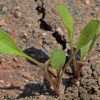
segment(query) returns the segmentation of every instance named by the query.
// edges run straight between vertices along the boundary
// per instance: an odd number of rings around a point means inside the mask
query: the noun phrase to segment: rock
[[[45,52],[50,53],[51,51],[51,49],[47,46],[44,45],[43,47],[44,47]]]
[[[86,86],[87,81],[86,80],[82,78],[80,81],[80,85],[85,88]]]
[[[88,5],[90,4],[90,0],[85,0],[85,4]]]
[[[95,72],[97,71],[93,71],[92,75],[96,78],[98,77],[97,73]]]
[[[99,7],[95,5],[94,5],[90,8],[92,8],[92,12],[94,12],[94,13],[99,10]]]
[[[22,15],[23,14],[19,11],[15,11],[14,13],[14,17],[17,18],[21,17]]]
[[[12,28],[8,26],[2,26],[2,29],[6,31],[7,33],[11,33],[12,32]]]
[[[25,86],[22,85],[21,87],[20,85],[20,89],[23,90],[25,89]]]
[[[65,73],[72,74],[73,72],[71,67],[69,65],[65,71]]]
[[[98,76],[100,76],[100,64],[99,62],[96,66],[95,70]]]
[[[1,4],[0,7],[0,11],[1,13],[5,13],[9,10],[8,9],[5,5]]]
[[[6,23],[4,19],[1,19],[0,22],[0,26],[2,26],[6,25]]]
[[[95,2],[96,6],[100,6],[100,0],[95,0]]]
[[[64,34],[63,30],[59,27],[55,30],[62,35],[64,35]]]
[[[98,82],[97,80],[99,87],[100,85],[100,78],[98,78]]]
[[[47,36],[47,32],[46,34],[45,32],[41,35],[46,36]]]

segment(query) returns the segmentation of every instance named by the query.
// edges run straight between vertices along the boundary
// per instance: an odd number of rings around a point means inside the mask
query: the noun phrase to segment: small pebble
[[[100,76],[100,64],[99,62],[96,66],[95,70],[98,76]]]
[[[0,80],[0,83],[4,83],[4,80]]]
[[[95,2],[96,6],[100,6],[100,0],[95,0]]]
[[[24,33],[24,36],[27,37],[29,35],[26,33]]]
[[[22,39],[22,40],[25,44],[26,40],[26,39]]]
[[[63,35],[64,35],[64,33],[60,27],[59,27],[55,30],[58,32]]]
[[[1,4],[0,7],[0,12],[2,13],[6,13],[8,10],[8,8],[4,5]]]
[[[100,78],[98,78],[98,84],[100,87]]]
[[[90,0],[85,0],[85,4],[89,5],[90,4]]]
[[[20,8],[21,7],[17,6],[16,5],[15,10],[20,10]]]
[[[80,84],[79,79],[78,81],[77,79],[76,84],[79,88]]]
[[[24,85],[20,86],[20,89],[24,90],[26,88],[23,86]]]
[[[43,33],[43,36],[46,36],[47,34],[48,33]]]
[[[5,30],[7,33],[11,33],[12,32],[12,28],[7,26],[4,26],[2,27],[4,31]]]
[[[93,73],[92,73],[95,78],[97,78],[98,75],[97,74],[94,70]]]
[[[66,71],[66,73],[72,74],[73,72],[71,67],[69,65]]]
[[[6,25],[6,23],[4,19],[3,19],[1,20],[0,21],[0,26],[2,26]]]
[[[15,11],[14,16],[16,18],[17,18],[21,17],[22,13],[19,11]]]
[[[44,46],[44,50],[48,53],[51,51],[49,47],[48,46]]]

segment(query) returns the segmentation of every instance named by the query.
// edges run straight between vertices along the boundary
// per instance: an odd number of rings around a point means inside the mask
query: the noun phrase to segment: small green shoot
[[[66,64],[66,67],[64,68],[62,73],[60,77],[62,76],[66,68],[70,63],[73,59],[74,68],[75,66],[76,68],[75,67],[76,71],[75,73],[77,74],[74,76],[78,76],[77,80],[79,78],[80,70],[81,70],[83,65],[84,65],[84,59],[88,53],[89,53],[98,37],[100,34],[100,20],[91,20],[85,27],[81,32],[77,43],[76,44],[76,50],[74,52],[73,51],[69,60]],[[69,12],[67,8],[66,9],[65,5],[59,5],[58,8],[59,13],[64,24],[67,28],[69,31],[68,27],[72,28],[72,29],[69,30],[73,30],[73,29],[72,25],[73,19],[71,15],[71,13],[69,17]],[[68,37],[70,41],[71,46],[70,48],[72,52],[74,48],[72,43],[74,42],[72,41],[74,40],[70,39],[70,35],[72,37],[74,37],[74,34],[71,34],[68,30],[68,34],[70,34],[69,37]],[[81,55],[80,56],[80,62],[78,58],[78,61],[76,57],[76,60],[75,57],[79,51],[81,51],[79,52],[81,53],[77,55]]]

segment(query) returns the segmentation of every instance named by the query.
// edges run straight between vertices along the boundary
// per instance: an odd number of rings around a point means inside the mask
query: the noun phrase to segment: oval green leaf
[[[99,32],[100,26],[99,24],[98,30],[94,37],[93,37],[92,41],[91,41],[86,45],[80,49],[81,53],[81,59],[85,59],[83,58],[90,52],[94,45],[97,39],[100,35],[100,30]]]
[[[69,10],[65,5],[61,4],[59,5],[58,6],[58,11],[61,17],[64,24],[68,31],[68,36],[71,42],[73,40],[74,32],[74,26],[73,22],[74,24],[73,18]]]
[[[51,53],[50,62],[51,66],[55,69],[57,70],[61,69],[64,65],[66,60],[66,55],[64,51],[60,49],[56,48],[58,49],[56,49]]]
[[[83,30],[80,35],[79,39],[78,40],[77,47],[77,51],[87,45],[88,45],[89,42],[93,40],[94,37],[97,32],[99,27],[99,22],[100,24],[99,20],[93,20],[89,22]]]

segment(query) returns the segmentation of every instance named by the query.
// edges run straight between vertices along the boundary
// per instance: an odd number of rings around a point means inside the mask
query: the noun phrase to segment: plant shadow
[[[22,88],[19,86],[12,85],[8,87],[0,87],[0,89],[5,90],[17,90],[22,91],[22,93],[18,95],[19,96],[13,98],[14,100],[17,99],[18,100],[22,98],[34,96],[45,95],[50,95],[48,96],[52,95],[50,96],[56,96],[55,92],[50,88],[50,85],[47,80],[44,79],[43,83],[34,83],[26,84],[24,87],[24,89],[20,89]]]
[[[75,81],[73,77],[68,77],[70,78],[64,78],[62,79],[62,83],[65,87],[64,91],[69,87],[73,87],[71,86],[75,85]]]
[[[45,63],[49,58],[49,57],[45,52],[40,49],[38,49],[34,47],[31,47],[23,51],[25,52],[25,53],[33,58],[38,61],[42,63]],[[32,61],[28,60],[30,63],[34,64]]]
[[[42,94],[43,95],[47,95],[56,96],[55,92],[49,87],[48,88],[49,84],[44,80],[43,84],[39,83],[34,83],[26,84],[26,85],[23,91],[16,99],[18,99],[32,96],[38,96]]]

